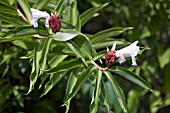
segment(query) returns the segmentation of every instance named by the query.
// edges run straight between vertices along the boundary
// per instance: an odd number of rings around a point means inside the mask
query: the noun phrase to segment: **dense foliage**
[[[98,112],[101,113],[113,112],[118,113],[124,112],[135,113],[148,113],[152,112],[165,113],[170,111],[170,78],[169,74],[170,64],[170,2],[167,0],[139,0],[135,1],[129,0],[105,0],[52,0],[0,0],[0,89],[0,112],[5,113],[17,113],[22,112],[31,113],[61,113],[65,112],[74,113],[85,113],[89,112],[94,113]],[[107,70],[105,62],[106,47],[111,48],[115,41],[117,44],[117,50],[127,46],[138,39],[141,51],[136,56],[138,66],[131,66],[131,58],[127,59],[126,62],[120,65],[117,59]],[[61,19],[62,27],[59,32],[53,33],[50,27],[44,27],[45,18],[39,19],[37,28],[30,24],[32,19],[31,7],[41,11],[45,11],[49,14],[59,14]]]

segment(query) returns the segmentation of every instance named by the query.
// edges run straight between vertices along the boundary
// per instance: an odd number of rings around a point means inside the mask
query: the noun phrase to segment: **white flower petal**
[[[48,20],[50,17],[50,16],[47,12],[43,11],[41,11],[31,8],[32,17],[31,24],[35,26],[33,27],[38,27],[38,23],[37,22],[39,18],[45,18],[46,19],[45,24],[45,26],[49,26]]]
[[[137,65],[136,62],[135,56],[137,55],[140,50],[139,51],[139,46],[137,46],[138,41],[135,41],[135,42],[128,46],[122,49],[116,51],[116,57],[117,57],[121,59],[123,58],[120,58],[121,57],[123,56],[124,58],[129,57],[131,57],[132,61],[132,65]],[[122,61],[124,60],[120,60]]]
[[[118,59],[118,61],[121,65],[124,61],[125,63],[125,59],[123,55],[120,55]]]
[[[116,46],[116,41],[113,45],[111,50],[115,50]]]
[[[136,60],[134,56],[131,56],[132,64],[133,66],[137,66]]]
[[[107,52],[109,52],[109,48],[107,46]]]

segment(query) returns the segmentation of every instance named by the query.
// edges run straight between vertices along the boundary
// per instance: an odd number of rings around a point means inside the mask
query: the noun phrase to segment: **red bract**
[[[107,52],[105,56],[105,60],[107,67],[110,67],[113,62],[116,58],[116,50],[111,50]]]
[[[52,15],[49,19],[49,24],[51,28],[54,33],[59,32],[61,28],[61,22],[60,18],[58,14],[56,14]]]

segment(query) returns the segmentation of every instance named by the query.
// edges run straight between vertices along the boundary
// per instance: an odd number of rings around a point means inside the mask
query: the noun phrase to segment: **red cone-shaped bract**
[[[58,14],[56,14],[52,15],[49,19],[49,24],[51,28],[54,33],[59,32],[61,28],[61,22],[60,18]]]
[[[107,67],[110,67],[113,62],[116,58],[116,50],[113,51],[113,50],[109,51],[108,51],[105,56],[105,60]]]

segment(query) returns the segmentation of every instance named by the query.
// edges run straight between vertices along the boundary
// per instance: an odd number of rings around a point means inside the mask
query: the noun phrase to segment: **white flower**
[[[136,60],[135,57],[138,53],[140,50],[139,51],[139,46],[137,46],[138,41],[135,41],[135,42],[128,46],[122,49],[116,51],[116,56],[118,59],[118,61],[121,65],[121,63],[125,62],[126,58],[125,60],[126,57],[131,57],[132,63],[133,66],[137,66]],[[116,43],[114,43],[112,49],[113,50],[115,50],[116,46]]]
[[[31,8],[32,18],[31,23],[35,28],[38,27],[38,22],[37,22],[39,18],[45,18],[46,19],[45,22],[45,26],[48,27],[49,27],[49,21],[48,23],[50,16],[47,12],[43,11],[41,11]]]

